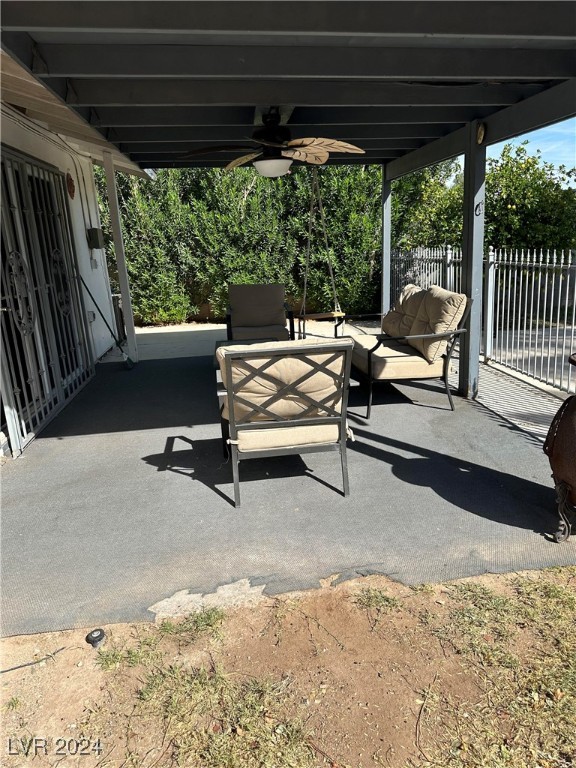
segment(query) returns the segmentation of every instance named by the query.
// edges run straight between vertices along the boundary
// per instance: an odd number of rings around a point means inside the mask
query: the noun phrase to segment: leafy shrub
[[[312,169],[308,166],[294,167],[291,173],[277,179],[262,178],[251,168],[238,168],[232,173],[217,169],[160,170],[153,181],[117,175],[127,263],[135,316],[143,324],[184,322],[208,306],[213,317],[224,318],[228,283],[282,283],[295,310],[302,304],[309,243],[309,262],[306,299],[307,312],[330,311],[334,304],[330,264],[341,308],[351,313],[376,311],[380,304],[382,236],[382,170],[380,165],[329,166],[318,170],[326,228],[325,237],[317,204],[309,233]],[[523,144],[514,150],[507,144],[498,160],[488,160],[486,233],[488,243],[518,247],[572,247],[576,245],[573,223],[576,212],[576,190],[565,187],[576,171],[556,170],[538,156],[529,157]],[[392,246],[406,249],[457,244],[462,240],[462,173],[458,160],[450,160],[411,174],[393,183],[392,208]],[[103,225],[109,241],[108,256],[112,282],[115,277],[104,176],[100,171],[97,175]]]
[[[288,176],[273,180],[261,178],[250,169],[239,169],[233,173],[210,169],[160,170],[153,181],[117,176],[121,211],[124,225],[124,242],[135,316],[141,324],[182,322],[196,313],[208,304],[214,317],[224,317],[228,283],[275,282],[285,284],[288,298],[296,308],[302,303],[308,241],[311,169],[301,166]],[[377,303],[380,284],[381,214],[380,207],[381,171],[376,165],[357,168],[326,168],[320,174],[328,240],[324,239],[318,208],[315,210],[311,235],[307,293],[307,311],[326,311],[333,308],[333,294],[327,261],[332,264],[340,304],[349,311],[369,310]],[[116,276],[103,173],[97,173],[103,226],[108,235],[108,253],[111,278]]]

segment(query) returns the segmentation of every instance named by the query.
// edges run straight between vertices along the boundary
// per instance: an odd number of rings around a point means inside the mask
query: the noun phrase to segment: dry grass
[[[568,768],[576,762],[576,567],[545,571],[532,577],[513,577],[506,580],[503,594],[471,580],[444,587],[445,599],[418,613],[420,631],[437,638],[445,652],[459,655],[463,669],[474,674],[478,689],[477,701],[465,702],[444,692],[436,680],[421,694],[415,741],[422,759],[406,763],[421,768]],[[166,640],[191,643],[206,635],[213,639],[223,617],[218,611],[192,616],[180,623],[166,621],[127,648],[110,647],[98,653],[102,667],[122,674],[126,668],[140,668],[137,688],[116,689],[116,717],[126,718],[126,766],[181,765],[208,768],[265,768],[275,766],[315,766],[322,759],[302,719],[288,676],[276,679],[231,676],[213,664],[191,668],[167,662]],[[357,609],[366,614],[372,631],[392,612],[411,611],[410,600],[401,601],[384,590],[367,587],[351,598]],[[413,594],[432,595],[433,590],[421,586]],[[291,611],[275,614],[280,624]]]
[[[385,590],[368,587],[361,590],[355,601],[357,606],[366,610],[368,614],[372,630],[376,628],[385,614],[400,608],[401,602],[398,598],[388,595]]]
[[[208,642],[217,640],[224,615],[219,609],[209,609],[180,621],[164,621],[156,627],[136,630],[131,645],[120,648],[113,644],[98,651],[98,665],[114,675],[109,684],[111,704],[93,713],[86,724],[106,736],[107,729],[116,731],[120,720],[125,735],[124,760],[119,764],[124,768],[146,768],[159,765],[198,766],[204,768],[271,768],[280,764],[302,768],[314,765],[314,753],[299,719],[288,714],[291,693],[289,679],[245,678],[227,674],[213,663],[208,651],[208,665],[190,666],[186,655],[174,663],[169,659],[183,650],[187,651],[200,639]]]
[[[533,577],[515,577],[508,582],[508,595],[503,595],[471,582],[453,586],[448,592],[450,603],[447,619],[438,624],[426,617],[427,626],[440,640],[462,656],[462,665],[475,671],[480,693],[477,701],[466,706],[444,695],[441,689],[432,690],[434,696],[423,705],[422,731],[436,734],[426,748],[422,765],[446,768],[568,768],[576,763],[576,567],[547,570]]]
[[[36,648],[37,660],[11,673],[2,712],[12,745],[24,744],[31,735],[48,731],[34,715],[40,703],[55,735],[68,679],[84,699],[75,707],[72,693],[66,711],[74,721],[73,737],[97,737],[103,753],[80,764],[102,768],[283,768],[375,768],[574,768],[576,761],[576,566],[518,575],[498,576],[410,588],[383,579],[269,600],[264,606],[225,616],[215,608],[182,620],[110,629],[107,643],[97,651],[70,647],[57,656]],[[81,687],[89,653],[93,653],[92,685]],[[50,755],[34,759],[38,768],[55,765]],[[37,686],[46,677],[53,685]],[[12,766],[28,764],[18,757]]]
[[[163,723],[163,742],[169,744],[171,756],[178,765],[200,765],[210,768],[241,766],[260,768],[279,765],[313,766],[313,755],[301,723],[284,713],[284,707],[290,696],[290,683],[287,678],[277,681],[265,679],[234,679],[217,669],[199,669],[187,670],[180,667],[169,667],[149,674],[139,692],[134,711],[136,717]]]

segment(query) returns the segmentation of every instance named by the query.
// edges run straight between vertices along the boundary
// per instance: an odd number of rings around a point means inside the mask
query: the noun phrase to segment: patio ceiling
[[[386,162],[389,178],[463,151],[465,125],[476,120],[486,124],[486,142],[491,143],[576,114],[576,8],[574,2],[195,2],[16,2],[5,0],[2,4],[3,48],[82,120],[141,168],[223,165],[246,150],[185,156],[196,149],[224,144],[245,146],[268,107],[277,106],[293,137],[322,136],[351,142],[365,148],[365,156],[333,155],[330,163]],[[5,101],[16,95],[12,81],[4,79]]]

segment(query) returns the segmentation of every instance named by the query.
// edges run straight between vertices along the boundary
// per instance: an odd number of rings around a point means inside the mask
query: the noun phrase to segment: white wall
[[[41,127],[16,111],[2,104],[2,143],[31,157],[55,167],[64,174],[70,173],[75,185],[74,199],[68,195],[72,234],[79,271],[112,329],[116,332],[109,281],[104,250],[89,250],[85,233],[88,228],[100,226],[92,163],[91,158],[60,137]],[[113,346],[114,342],[105,324],[82,286],[85,309],[95,314],[95,319],[88,322],[93,357],[97,359]]]

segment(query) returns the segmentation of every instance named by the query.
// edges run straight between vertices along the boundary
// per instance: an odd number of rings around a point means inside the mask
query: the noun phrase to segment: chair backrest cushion
[[[234,400],[234,415],[237,423],[244,421],[263,421],[321,417],[329,415],[322,403],[340,413],[342,399],[346,357],[339,353],[333,361],[334,351],[323,351],[321,342],[314,338],[296,343],[292,342],[294,349],[281,355],[265,354],[280,349],[286,350],[286,342],[274,342],[218,348],[217,355],[223,382],[226,383],[226,351],[237,353],[245,351],[250,354],[250,358],[234,357],[231,361],[231,371],[232,383],[236,390]],[[353,343],[352,339],[327,340],[326,346],[352,350]],[[227,397],[222,415],[226,420],[230,417]],[[258,412],[257,407],[264,408],[266,412]],[[256,350],[259,356],[251,357]]]
[[[228,300],[232,326],[250,327],[267,326],[286,326],[286,313],[284,305],[285,299],[285,287],[280,284],[229,284],[228,289]]]
[[[416,318],[425,293],[425,290],[413,284],[408,284],[403,289],[393,309],[383,316],[382,321],[382,332],[394,337],[405,336],[409,334]]]
[[[441,333],[456,330],[466,308],[467,298],[465,294],[455,293],[436,286],[432,286],[425,291],[415,320],[410,331],[412,335],[418,334]],[[431,364],[442,355],[446,348],[446,340],[412,339],[408,343],[419,351]]]

